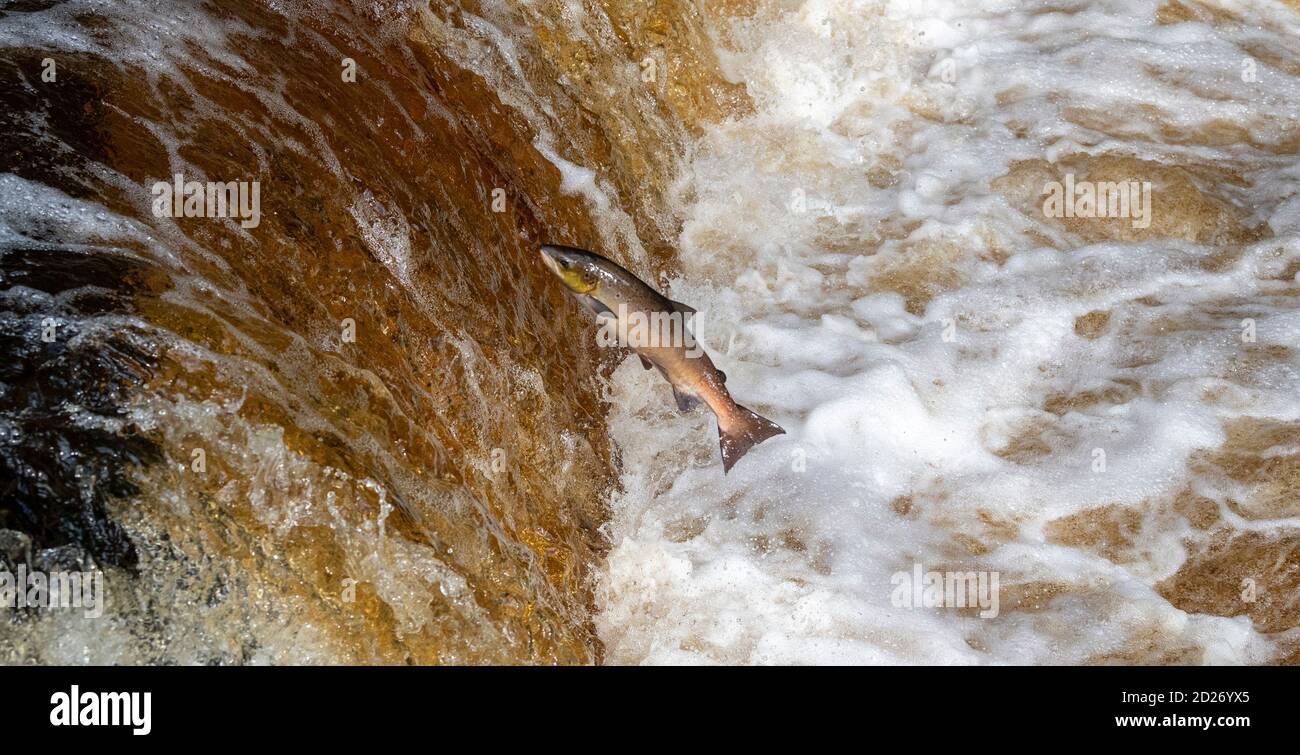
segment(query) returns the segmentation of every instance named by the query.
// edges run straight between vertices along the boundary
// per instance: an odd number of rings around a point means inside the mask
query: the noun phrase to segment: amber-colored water
[[[23,354],[23,374],[58,375],[71,385],[34,384],[25,400],[41,408],[16,423],[31,443],[5,460],[21,491],[3,505],[0,524],[28,534],[35,551],[64,546],[110,570],[111,622],[63,629],[92,639],[83,660],[123,662],[466,662],[589,663],[601,658],[590,620],[590,570],[600,560],[604,497],[618,463],[603,427],[598,356],[579,332],[578,310],[545,277],[534,255],[541,240],[590,245],[661,270],[672,265],[672,223],[660,200],[691,124],[744,106],[743,94],[711,77],[711,58],[692,36],[694,9],[606,5],[607,16],[565,22],[557,2],[497,11],[494,23],[519,29],[510,66],[473,23],[486,10],[477,4],[249,2],[19,4],[5,12],[3,172],[13,174],[6,220],[27,237],[5,244],[5,282],[41,292],[9,313],[10,345]],[[246,230],[230,219],[153,217],[148,187],[177,173],[189,180],[260,181],[262,223]],[[572,194],[544,151],[598,165],[626,220],[623,238],[601,238],[583,196]],[[57,618],[31,618],[9,627],[3,653],[11,660],[68,661],[47,639]],[[640,40],[657,38],[683,76],[671,88],[640,85]],[[27,327],[52,315],[66,324],[55,344],[34,342]],[[87,438],[88,415],[70,416],[67,402],[82,401],[91,419],[115,427]],[[50,211],[58,201],[94,211],[79,220]],[[46,57],[56,60],[56,81],[39,78]],[[76,469],[97,469],[74,495]],[[30,189],[46,193],[23,202],[15,194]],[[594,49],[587,34],[611,40]]]

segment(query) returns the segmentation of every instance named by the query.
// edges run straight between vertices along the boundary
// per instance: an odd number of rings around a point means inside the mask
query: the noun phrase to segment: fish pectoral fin
[[[638,356],[640,359],[641,363],[646,370],[653,369],[654,365],[649,359],[642,355],[638,354]]]
[[[700,403],[700,399],[690,394],[683,392],[674,386],[672,389],[675,400],[680,411],[685,412],[693,411]]]
[[[616,315],[605,305],[597,299],[589,295],[581,295],[577,297],[584,308],[593,314],[598,320],[603,317],[608,317],[616,319]]]

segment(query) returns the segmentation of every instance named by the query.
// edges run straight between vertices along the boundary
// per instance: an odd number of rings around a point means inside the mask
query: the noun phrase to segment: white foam
[[[758,111],[742,122],[719,124],[701,139],[680,183],[682,275],[672,295],[703,310],[705,340],[736,399],[786,427],[723,476],[712,416],[677,414],[662,380],[628,360],[611,376],[611,429],[623,452],[622,490],[612,498],[611,551],[600,586],[597,626],[613,663],[1071,663],[1139,647],[1194,648],[1207,663],[1261,662],[1275,649],[1246,619],[1188,615],[1154,589],[1187,558],[1178,525],[1152,528],[1133,563],[1116,564],[1095,552],[1048,542],[1043,528],[1054,519],[1112,503],[1147,511],[1189,483],[1188,457],[1224,443],[1223,421],[1241,415],[1295,419],[1298,370],[1279,366],[1250,383],[1223,378],[1241,358],[1240,317],[1255,317],[1262,343],[1300,346],[1294,311],[1271,300],[1260,270],[1281,268],[1297,248],[1294,163],[1250,146],[1165,146],[1136,106],[1157,106],[1187,129],[1218,119],[1258,124],[1262,141],[1284,138],[1276,124],[1295,123],[1300,81],[1260,63],[1265,89],[1240,82],[1242,40],[1263,38],[1284,49],[1294,15],[1267,9],[1272,26],[1155,25],[1156,2],[1098,2],[1080,11],[1030,14],[1022,3],[808,1],[784,14],[737,27],[742,49],[721,54],[730,75],[746,82]],[[1280,237],[1248,247],[1241,261],[1219,273],[1197,264],[1218,250],[1172,240],[1048,250],[1024,229],[1061,234],[1015,210],[988,185],[1018,160],[1079,152],[1118,151],[1157,161],[1181,154],[1250,170],[1251,185],[1226,189]],[[914,565],[997,571],[1004,589],[1049,582],[1062,591],[1037,611],[1008,609],[992,620],[948,609],[900,608],[891,602],[891,576]],[[890,266],[914,259],[922,238],[945,248],[926,268],[950,270],[920,316],[907,312],[903,295],[872,286]],[[1047,397],[1113,386],[1125,378],[1141,383],[1141,395],[1057,415],[1043,409]],[[1112,114],[1119,127],[1154,138],[1121,143],[1064,119],[1068,104]],[[1111,325],[1094,341],[1075,335],[1075,319],[1098,308],[1111,311]],[[908,238],[872,242],[873,230],[899,214],[921,222]],[[995,453],[1034,426],[1045,447],[1017,461]],[[885,155],[901,161],[895,186],[877,188],[866,170]],[[989,233],[1009,244],[1014,255],[1001,266],[979,257]],[[1199,313],[1194,328],[1165,334],[1158,319]],[[1203,401],[1209,384],[1230,387],[1234,401]],[[905,103],[926,102],[942,121],[918,118]],[[1243,314],[1214,314],[1225,299],[1239,301]],[[941,60],[955,61],[956,81],[943,81]],[[1014,536],[991,535],[988,520],[1006,524]],[[1031,125],[1025,139],[1010,135],[1013,120]],[[1018,87],[1019,97],[999,105],[996,94]],[[1095,472],[1096,448],[1105,452],[1105,472]],[[1241,2],[1247,17],[1267,10]]]

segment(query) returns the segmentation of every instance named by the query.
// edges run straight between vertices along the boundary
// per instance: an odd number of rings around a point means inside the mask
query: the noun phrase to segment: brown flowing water
[[[3,95],[6,250],[5,380],[12,446],[5,448],[4,526],[31,536],[14,546],[110,568],[111,626],[49,626],[56,618],[6,624],[3,652],[10,660],[160,662],[333,661],[378,662],[594,662],[601,656],[591,625],[591,569],[602,555],[603,500],[615,463],[599,400],[599,354],[576,334],[585,326],[535,262],[536,244],[547,239],[602,247],[619,257],[669,268],[673,225],[659,200],[691,123],[743,105],[738,88],[711,79],[709,57],[692,51],[675,60],[696,79],[661,92],[642,86],[629,36],[690,27],[669,4],[650,14],[634,5],[567,22],[560,2],[517,9],[411,3],[17,3],[4,9]],[[237,219],[154,218],[148,186],[179,173],[188,181],[260,181],[261,224],[243,229]],[[625,211],[619,237],[602,237],[581,197],[568,196],[546,153],[594,160]],[[521,33],[509,59],[481,16]],[[39,341],[40,323],[58,321],[54,343]],[[56,61],[54,81],[40,79],[46,58]]]
[[[1274,662],[1296,656],[1300,605],[1296,299],[1297,235],[1286,205],[1300,132],[1285,101],[1300,76],[1295,13],[1281,4],[1159,3],[1134,11],[1133,25],[1171,49],[1211,35],[1286,82],[1267,95],[1217,90],[1218,60],[1182,69],[1157,56],[1140,75],[1189,99],[1238,106],[1236,120],[1188,115],[1134,90],[1127,110],[1101,97],[1109,79],[1050,80],[1096,59],[1067,50],[1124,9],[993,2],[964,21],[920,22],[888,3],[584,0],[521,2],[114,2],[23,0],[0,9],[0,289],[0,433],[0,559],[47,569],[100,567],[108,575],[106,617],[20,611],[0,619],[0,659],[9,662],[228,663],[963,662],[1058,659],[1063,662]],[[596,346],[589,323],[536,261],[543,241],[599,249],[650,280],[713,306],[733,337],[709,343],[749,403],[793,431],[723,480],[708,419],[669,413],[653,375]],[[1003,623],[890,612],[888,573],[910,571],[915,556],[934,568],[991,569],[1004,574]],[[1041,217],[1039,188],[1070,172],[1083,179],[1156,182],[1152,224]],[[1019,73],[984,101],[951,84],[926,44],[984,28],[991,60],[1030,47],[1060,69]],[[261,219],[158,216],[151,187],[180,173],[184,181],[258,181]],[[1111,485],[1073,480],[1103,434],[1118,438]],[[1242,318],[1261,321],[1262,338],[1231,351]],[[990,155],[990,165],[941,164],[941,155]],[[1066,255],[1130,245],[1128,257]],[[1187,375],[1179,349],[1205,360]],[[969,334],[948,352],[946,327]],[[1264,596],[1243,604],[1243,578]]]

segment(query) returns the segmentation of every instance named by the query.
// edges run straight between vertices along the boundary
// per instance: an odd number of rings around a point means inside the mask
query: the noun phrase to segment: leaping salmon
[[[606,324],[612,323],[619,333],[639,333],[644,336],[627,345],[636,352],[647,369],[655,366],[671,385],[679,408],[686,412],[703,400],[717,417],[724,474],[753,446],[784,431],[779,425],[736,403],[725,387],[726,375],[714,366],[710,358],[683,327],[681,331],[687,338],[655,338],[666,331],[651,329],[647,334],[644,325],[672,318],[683,323],[695,310],[686,305],[669,299],[616,263],[590,251],[558,245],[543,245],[540,251],[544,262],[586,309]]]

